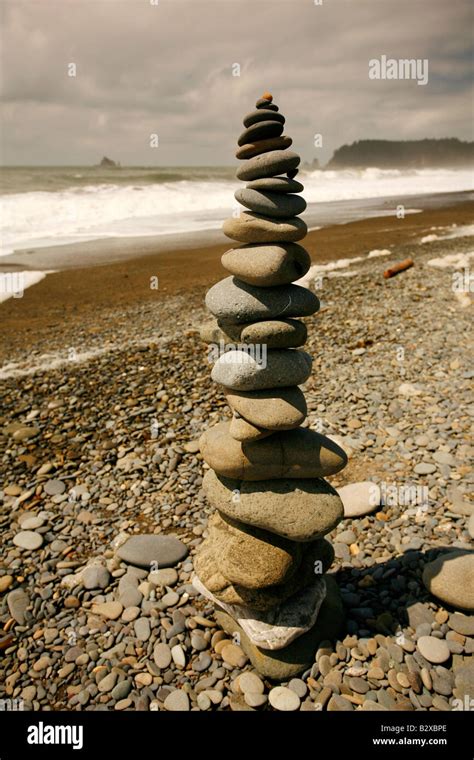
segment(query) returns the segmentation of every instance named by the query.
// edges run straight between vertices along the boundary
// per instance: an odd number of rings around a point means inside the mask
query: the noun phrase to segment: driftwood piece
[[[392,277],[401,272],[414,266],[414,262],[411,258],[407,258],[388,269],[383,273],[384,278],[387,279]]]

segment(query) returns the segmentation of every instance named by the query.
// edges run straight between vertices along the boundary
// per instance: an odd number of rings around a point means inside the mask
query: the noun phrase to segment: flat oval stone
[[[26,517],[21,523],[22,530],[27,531],[35,530],[40,527],[44,524],[44,518],[37,515],[33,515],[30,517]]]
[[[238,145],[242,146],[248,143],[252,143],[256,141],[280,136],[283,133],[284,125],[276,120],[267,120],[256,123],[244,130],[244,132],[238,137]]]
[[[435,664],[439,664],[445,662],[451,657],[451,653],[447,643],[445,640],[439,639],[432,636],[421,636],[417,642],[417,646],[422,656],[430,662]]]
[[[189,697],[187,693],[180,689],[176,689],[166,696],[163,704],[166,710],[171,711],[190,711],[190,706]]]
[[[296,216],[302,213],[306,208],[306,201],[299,195],[267,192],[269,191],[262,192],[252,189],[242,188],[235,191],[235,197],[240,203],[248,208],[252,211],[272,217],[281,218]]]
[[[267,349],[292,348],[302,346],[307,340],[307,328],[303,322],[293,319],[279,319],[237,324],[219,320],[216,324],[218,333],[214,327],[212,332],[213,336],[219,335],[208,342],[218,342],[223,339],[226,345],[236,341],[242,344],[266,344]]]
[[[164,569],[153,571],[149,574],[148,579],[153,585],[162,587],[167,586],[171,586],[175,585],[178,581],[179,577],[177,571],[173,568],[164,568]]]
[[[272,434],[273,432],[253,425],[242,418],[234,415],[231,421],[229,430],[230,434],[235,440],[242,441],[248,441],[259,440]]]
[[[308,316],[318,311],[319,307],[319,300],[313,292],[306,288],[293,284],[269,288],[262,288],[248,284],[233,277],[228,277],[215,284],[207,293],[205,301],[208,308],[217,318],[223,321],[238,323],[252,322],[256,320]]]
[[[255,694],[263,694],[265,688],[262,680],[256,674],[249,672],[244,672],[236,679],[238,684],[238,689],[243,693],[249,692]]]
[[[18,624],[24,625],[26,621],[26,617],[25,616],[30,602],[29,597],[23,588],[19,587],[9,592],[7,599],[7,603],[10,614]]]
[[[307,334],[307,329],[305,324],[297,320],[273,320],[257,322],[251,324],[244,327],[241,333],[241,341],[244,343],[266,343],[267,349],[299,347],[306,342]]]
[[[267,99],[263,98],[261,98],[256,101],[256,108],[259,109],[270,109],[277,112],[279,110],[277,105],[276,105]]]
[[[297,348],[305,344],[307,337],[307,329],[305,323],[296,319],[268,320],[241,324],[219,321],[214,319],[200,328],[200,339],[210,344],[221,344],[235,349],[240,347],[234,344],[266,344],[267,349]]]
[[[294,217],[278,219],[259,214],[255,212],[245,211],[237,218],[230,218],[225,221],[222,227],[223,232],[228,237],[243,242],[254,243],[277,242],[294,242],[303,239],[307,233],[307,224],[298,217]]]
[[[428,591],[443,602],[452,606],[457,609],[474,611],[474,552],[467,550],[456,550],[441,555],[435,560],[427,564],[423,571],[423,582]]]
[[[98,614],[106,618],[106,619],[115,620],[119,618],[123,611],[123,606],[120,602],[116,601],[112,601],[108,602],[105,602],[92,605],[92,611],[94,614]]]
[[[247,188],[262,191],[266,191],[286,193],[299,193],[304,190],[304,186],[299,182],[293,179],[289,179],[288,177],[270,177],[253,180],[246,185]]]
[[[230,436],[228,422],[222,422],[206,431],[200,438],[200,449],[205,462],[222,477],[252,481],[259,481],[271,479],[320,478],[337,473],[347,464],[347,457],[342,449],[330,439],[315,431],[305,428],[300,428],[276,433],[260,441],[242,444]],[[343,507],[338,494],[333,488],[342,511]],[[238,515],[229,513],[239,519]]]
[[[328,483],[319,477],[299,478],[279,478],[272,475],[270,479],[254,481],[224,477],[209,469],[205,475],[203,481],[203,489],[210,504],[220,512],[235,520],[265,530],[296,542],[308,542],[321,538],[335,528],[343,517],[342,503],[335,489]]]
[[[276,431],[292,429],[299,426],[306,419],[307,409],[305,397],[299,387],[295,386],[249,392],[237,391],[226,391],[226,399],[231,409],[237,412],[247,421],[260,428]]]
[[[244,145],[238,148],[235,155],[238,160],[248,159],[266,152],[277,150],[284,150],[289,147],[290,147],[293,141],[289,136],[281,135],[282,136],[252,142]]]
[[[224,253],[221,259],[222,265],[242,282],[260,287],[270,287],[289,284],[301,278],[308,272],[311,265],[311,258],[308,252],[300,245],[296,243],[283,243],[279,244],[245,245],[231,249]]]
[[[271,689],[268,696],[269,701],[272,707],[278,711],[294,711],[299,709],[300,705],[300,699],[290,688],[279,686]]]
[[[270,177],[286,173],[297,168],[300,162],[300,156],[292,151],[284,150],[274,150],[276,151],[267,152],[248,160],[246,163],[239,167],[236,173],[237,178],[244,181],[258,179],[264,177]]]
[[[303,558],[297,569],[287,580],[280,584],[268,585],[261,588],[252,588],[239,584],[233,583],[220,572],[214,557],[213,544],[208,537],[201,545],[195,557],[195,570],[198,580],[202,582],[207,590],[217,597],[211,601],[222,604],[243,605],[251,607],[251,617],[256,618],[256,610],[262,611],[277,607],[301,590],[319,580],[323,580],[320,575],[315,573],[314,547],[320,541],[313,541],[309,542],[307,551],[303,546]],[[203,593],[202,589],[197,587],[194,576],[192,585]]]
[[[220,572],[233,583],[251,588],[262,588],[284,582],[297,568],[302,558],[302,545],[266,531],[215,513],[209,521],[209,537],[216,563]]]
[[[456,613],[449,617],[448,625],[451,629],[460,634],[467,636],[474,636],[474,616],[469,616]]]
[[[185,544],[176,537],[171,535],[140,535],[132,536],[123,544],[118,548],[116,553],[122,560],[138,567],[149,568],[153,565],[157,565],[154,569],[173,566],[183,559],[187,555],[188,550]]]
[[[60,480],[56,479],[50,479],[44,484],[43,489],[48,495],[57,495],[62,494],[66,490],[66,486],[64,482]]]
[[[381,501],[381,493],[379,485],[370,481],[361,481],[363,482],[352,483],[339,488],[338,491],[344,506],[345,518],[354,518],[369,514],[375,511],[379,508]]]
[[[16,534],[13,539],[13,543],[18,547],[22,549],[31,550],[35,550],[42,546],[43,542],[43,538],[42,535],[34,531],[28,530],[23,530]]]
[[[154,648],[153,655],[154,661],[157,667],[161,669],[167,669],[170,664],[172,659],[170,647],[164,643],[157,643]]]
[[[245,127],[249,127],[254,124],[262,121],[271,120],[279,122],[283,124],[285,123],[285,118],[282,113],[277,113],[270,109],[262,108],[258,108],[245,116],[243,120],[243,124]]]
[[[251,391],[297,385],[304,383],[310,377],[312,360],[309,354],[303,351],[292,349],[275,349],[261,354],[261,358],[250,354],[242,350],[231,350],[221,355],[214,365],[211,375],[213,381],[233,390]]]

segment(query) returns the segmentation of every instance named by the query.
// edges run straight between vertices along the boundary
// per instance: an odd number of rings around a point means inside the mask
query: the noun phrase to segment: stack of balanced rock
[[[223,629],[238,639],[257,670],[271,678],[283,680],[311,666],[319,641],[337,636],[343,616],[337,584],[325,574],[335,556],[331,544],[323,538],[343,518],[343,507],[337,492],[323,478],[339,471],[346,465],[346,454],[330,439],[302,425],[308,413],[304,395],[299,386],[309,380],[312,358],[300,348],[306,342],[307,330],[301,318],[316,313],[320,303],[311,290],[292,284],[307,272],[312,261],[306,250],[295,242],[305,237],[307,226],[299,217],[307,205],[299,194],[304,188],[295,178],[300,157],[288,149],[293,140],[282,134],[285,120],[267,92],[244,120],[245,129],[238,141],[237,158],[243,160],[236,177],[249,183],[234,196],[248,209],[224,223],[224,234],[244,244],[225,252],[221,263],[232,274],[209,290],[205,302],[217,321],[207,331],[207,342],[217,341],[224,349],[212,368],[212,379],[221,386],[233,417],[206,431],[200,439],[201,456],[209,466],[203,480],[203,488],[210,505],[217,510],[209,521],[209,533],[195,559],[195,587],[217,606],[216,619]]]

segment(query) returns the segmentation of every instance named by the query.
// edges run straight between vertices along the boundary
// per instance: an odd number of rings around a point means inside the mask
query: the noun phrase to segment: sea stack
[[[205,303],[216,319],[213,326],[202,331],[202,337],[222,349],[212,369],[212,378],[221,388],[233,416],[206,431],[200,439],[200,450],[208,468],[202,485],[210,505],[216,510],[209,522],[209,534],[196,556],[194,586],[216,605],[216,622],[239,643],[257,670],[270,679],[285,680],[311,667],[319,642],[336,637],[342,625],[343,613],[337,585],[326,573],[335,556],[331,544],[324,538],[343,517],[343,505],[335,490],[324,478],[340,471],[347,462],[346,453],[331,440],[303,425],[308,411],[301,386],[310,378],[312,359],[302,348],[308,333],[302,318],[318,312],[320,302],[310,290],[294,284],[308,271],[312,260],[300,243],[308,231],[300,215],[307,205],[300,194],[304,187],[296,178],[300,157],[290,149],[293,140],[283,134],[285,119],[267,92],[257,101],[255,110],[245,116],[236,154],[241,163],[236,176],[247,183],[234,196],[245,207],[239,216],[224,221],[224,234],[242,244],[225,252],[221,262],[230,275],[209,289]]]

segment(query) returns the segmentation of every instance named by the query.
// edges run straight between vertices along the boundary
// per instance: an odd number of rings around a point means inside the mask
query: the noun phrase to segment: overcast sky
[[[105,154],[128,165],[204,165],[231,164],[243,117],[265,89],[270,90],[287,119],[285,133],[293,137],[295,149],[307,160],[316,157],[325,162],[339,145],[363,138],[404,139],[453,136],[472,140],[472,0],[323,0],[322,5],[307,0],[157,0],[103,0],[0,0],[3,31],[1,62],[3,107],[2,164],[94,164]],[[369,60],[379,57],[428,59],[429,81],[425,87],[412,80],[369,80]],[[322,134],[323,148],[314,148],[314,134]],[[150,134],[158,134],[159,148],[150,147]],[[76,77],[68,77],[68,64],[76,64]]]

